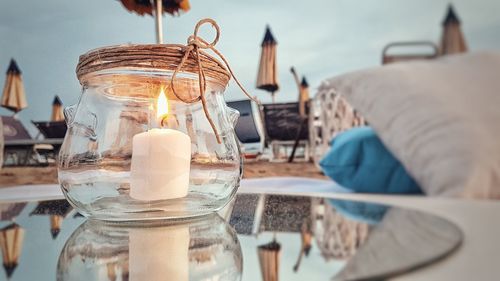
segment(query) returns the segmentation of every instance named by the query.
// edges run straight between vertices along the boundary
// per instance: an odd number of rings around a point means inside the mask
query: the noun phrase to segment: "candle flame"
[[[164,91],[163,88],[162,88],[158,97],[157,104],[157,119],[160,120],[165,119],[163,118],[167,117],[169,109],[168,106],[168,101]]]

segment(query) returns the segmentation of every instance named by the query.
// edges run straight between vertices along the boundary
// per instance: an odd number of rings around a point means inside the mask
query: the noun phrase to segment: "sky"
[[[225,55],[238,78],[249,91],[264,102],[271,102],[270,94],[255,88],[261,42],[263,38],[266,24],[269,24],[278,43],[278,64],[280,88],[276,95],[278,102],[297,100],[298,91],[289,69],[293,65],[299,74],[308,77],[312,95],[323,80],[347,72],[380,65],[382,48],[388,43],[396,41],[427,40],[438,42],[441,34],[441,24],[446,12],[448,0],[283,0],[190,0],[192,10],[175,18],[165,14],[163,23],[165,43],[184,43],[198,20],[207,17],[215,19],[221,27],[221,38],[216,48]],[[77,102],[81,91],[75,72],[79,55],[98,47],[127,43],[155,43],[154,20],[151,16],[139,16],[124,9],[118,0],[99,0],[71,1],[65,0],[19,1],[0,0],[0,72],[7,69],[10,59],[15,58],[22,72],[29,107],[18,115],[28,128],[30,120],[44,121],[50,118],[51,103],[55,95],[59,95],[66,106]],[[500,48],[500,0],[454,0],[453,4],[462,22],[462,28],[471,51]],[[226,100],[244,99],[243,93],[231,82],[226,92]],[[0,109],[0,115],[12,115],[6,109]],[[4,77],[0,76],[0,89],[4,87]],[[211,38],[207,28],[202,35]]]

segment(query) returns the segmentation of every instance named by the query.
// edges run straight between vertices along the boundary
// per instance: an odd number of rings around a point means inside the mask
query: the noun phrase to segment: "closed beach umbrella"
[[[11,59],[10,64],[7,71],[6,79],[3,91],[1,102],[1,106],[6,108],[16,113],[27,107],[28,105],[26,100],[24,87],[22,79],[21,72],[14,59]]]
[[[138,14],[142,16],[146,14],[150,15],[154,15],[155,11],[154,3],[157,1],[153,0],[120,0],[125,8],[130,11]],[[163,12],[168,13],[172,15],[178,15],[182,11],[187,12],[190,8],[189,0],[163,0],[161,4],[162,4]]]
[[[51,121],[64,121],[64,117],[63,110],[62,102],[58,96],[56,95],[54,99],[52,104],[52,108]]]
[[[299,113],[302,118],[306,117],[306,104],[309,100],[309,85],[304,75],[300,81],[299,77],[294,67],[291,67],[290,70],[292,74],[293,75],[299,91],[299,95],[298,99],[299,103]]]
[[[256,87],[263,90],[270,92],[272,96],[273,104],[275,101],[275,93],[279,88],[277,74],[276,51],[276,47],[277,43],[270,29],[267,25],[264,38],[261,47],[262,47],[259,67],[258,71]]]
[[[300,100],[305,101],[305,102],[309,101],[309,85],[305,77],[303,75],[300,87],[301,91],[300,92]]]
[[[187,12],[190,8],[189,0],[120,0],[124,7],[128,10],[136,13],[142,16],[146,14],[150,15],[154,15],[156,19],[156,26],[157,44],[163,44],[162,27],[162,13],[168,13],[172,15],[179,15],[181,11]],[[157,13],[156,11],[162,11],[161,13]]]
[[[306,116],[306,105],[309,100],[309,85],[304,75],[303,77],[300,86],[299,105],[299,111],[301,116]]]
[[[467,52],[468,48],[463,34],[461,28],[461,22],[456,14],[452,5],[449,5],[447,14],[443,22],[443,31],[441,40],[441,44],[440,48],[441,54],[453,54]]]
[[[24,230],[20,226],[14,223],[5,227],[0,230],[0,249],[2,253],[3,261],[3,265],[8,278],[11,277],[18,264],[20,255],[22,250],[23,241],[24,235]]]
[[[281,250],[281,245],[274,240],[267,244],[262,245],[258,247],[258,255],[262,277],[262,281],[278,281],[279,279],[280,254]]]

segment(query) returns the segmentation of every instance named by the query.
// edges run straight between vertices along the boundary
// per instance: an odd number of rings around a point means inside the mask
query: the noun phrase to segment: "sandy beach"
[[[306,162],[288,163],[278,163],[264,161],[252,162],[245,163],[243,178],[253,178],[270,177],[289,176],[304,177],[326,179],[326,178],[313,163]],[[0,187],[5,187],[18,185],[43,184],[57,183],[57,170],[55,166],[51,166],[47,167],[5,167],[0,170]]]

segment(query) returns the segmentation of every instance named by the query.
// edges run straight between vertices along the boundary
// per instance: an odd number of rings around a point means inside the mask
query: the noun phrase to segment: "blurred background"
[[[306,75],[313,95],[320,82],[327,77],[366,67],[380,65],[381,51],[387,43],[396,41],[429,40],[438,43],[442,30],[441,25],[450,2],[446,0],[421,0],[417,1],[399,0],[323,0],[309,1],[295,0],[255,1],[232,0],[190,0],[190,10],[175,17],[167,14],[163,17],[164,43],[183,43],[192,32],[195,23],[201,18],[210,17],[218,22],[222,30],[221,40],[217,46],[230,62],[237,76],[250,92],[264,102],[271,102],[271,97],[267,92],[255,89],[261,43],[268,23],[277,42],[277,59],[280,88],[276,95],[276,102],[297,100],[296,84],[288,69],[294,65],[302,75]],[[49,120],[54,96],[58,95],[65,106],[76,103],[80,93],[80,86],[75,74],[75,69],[79,56],[89,50],[102,46],[127,43],[155,43],[154,17],[140,16],[125,9],[120,1],[106,0],[66,1],[62,0],[30,1],[10,1],[2,0],[0,4],[0,71],[6,71],[13,57],[22,72],[27,101],[30,106],[19,114],[19,118],[32,131],[31,120]],[[456,0],[452,3],[460,19],[469,50],[496,49],[500,47],[500,0]],[[243,95],[232,82],[226,92],[226,100],[242,99]],[[0,108],[0,115],[12,115],[6,109]],[[210,37],[208,27],[204,36]]]

